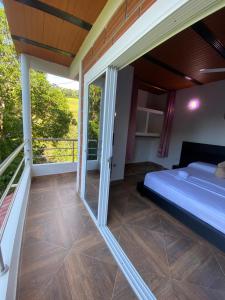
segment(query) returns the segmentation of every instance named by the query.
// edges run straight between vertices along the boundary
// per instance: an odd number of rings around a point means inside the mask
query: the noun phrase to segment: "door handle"
[[[111,170],[112,163],[112,159],[113,157],[111,155],[108,159],[109,167]]]

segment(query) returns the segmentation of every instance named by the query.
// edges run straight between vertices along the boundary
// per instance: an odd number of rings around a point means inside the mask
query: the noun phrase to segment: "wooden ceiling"
[[[15,46],[18,53],[25,53],[50,61],[63,65],[69,66],[84,40],[93,24],[97,18],[107,1],[108,0],[47,0],[43,1],[31,0],[4,0],[4,5],[10,29],[11,34],[14,40]]]
[[[214,43],[219,41],[222,48],[221,53],[208,41],[202,37],[202,35],[195,30],[195,26],[192,26],[173,37],[148,53],[133,63],[135,70],[135,74],[138,78],[155,86],[168,90],[176,90],[202,84],[225,79],[225,73],[218,73],[204,74],[199,72],[199,69],[225,67],[225,8],[224,8],[210,16],[197,23],[196,26],[203,25],[206,29],[206,33],[215,39]]]

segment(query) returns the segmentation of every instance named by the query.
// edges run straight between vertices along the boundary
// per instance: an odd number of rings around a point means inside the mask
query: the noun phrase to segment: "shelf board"
[[[151,114],[164,115],[164,112],[160,110],[157,110],[144,107],[139,106],[138,105],[137,110],[142,111],[143,111],[147,112]]]
[[[160,137],[160,133],[150,133],[140,132],[136,132],[136,134],[134,135],[141,137],[150,137],[159,138]]]

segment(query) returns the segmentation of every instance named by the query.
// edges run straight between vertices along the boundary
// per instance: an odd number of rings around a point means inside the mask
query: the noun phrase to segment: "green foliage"
[[[45,74],[39,72],[31,71],[31,92],[32,114],[32,127],[33,137],[64,137],[68,133],[70,124],[72,120],[72,114],[69,109],[65,96],[60,88],[54,87],[47,81]]]
[[[93,160],[97,159],[97,149],[100,131],[100,111],[101,105],[102,91],[101,87],[98,86],[92,83],[89,87],[89,107],[88,138],[89,142],[88,143],[89,150],[88,151],[88,159]]]
[[[102,89],[94,84],[91,84],[89,87],[89,124],[88,133],[89,139],[94,139],[98,140],[99,133],[100,117],[100,106]]]
[[[20,77],[20,62],[15,50],[10,36],[7,21],[3,9],[0,9],[0,96],[0,163],[23,141],[22,126],[22,103]],[[31,87],[32,121],[32,129],[33,137],[63,137],[67,135],[69,131],[71,123],[75,123],[69,108],[64,91],[57,87],[52,86],[46,79],[46,75],[40,72],[30,71]],[[9,177],[15,169],[15,164],[0,178],[0,192],[8,181]],[[42,152],[42,148],[38,148],[39,153]]]
[[[64,94],[67,98],[78,98],[78,90],[73,90],[64,88],[62,89]]]

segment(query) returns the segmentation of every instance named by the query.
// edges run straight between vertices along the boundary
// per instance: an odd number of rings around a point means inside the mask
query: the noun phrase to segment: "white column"
[[[22,101],[23,123],[23,133],[24,141],[26,141],[26,143],[24,149],[25,160],[26,164],[32,164],[32,135],[31,114],[31,110],[30,89],[30,82],[29,69],[30,69],[28,57],[24,54],[21,54],[21,75],[22,97]]]
[[[81,173],[80,175],[81,162],[80,157],[81,159],[82,151],[80,151],[81,136],[80,135],[81,124],[80,124],[82,119],[81,116],[81,115],[83,112],[81,110],[81,101],[83,101],[83,99],[81,99],[82,95],[82,63],[80,63],[79,72],[79,98],[78,115],[78,144],[77,142],[78,148],[78,154],[77,169],[77,173],[76,190],[78,194],[80,190],[80,181]]]

